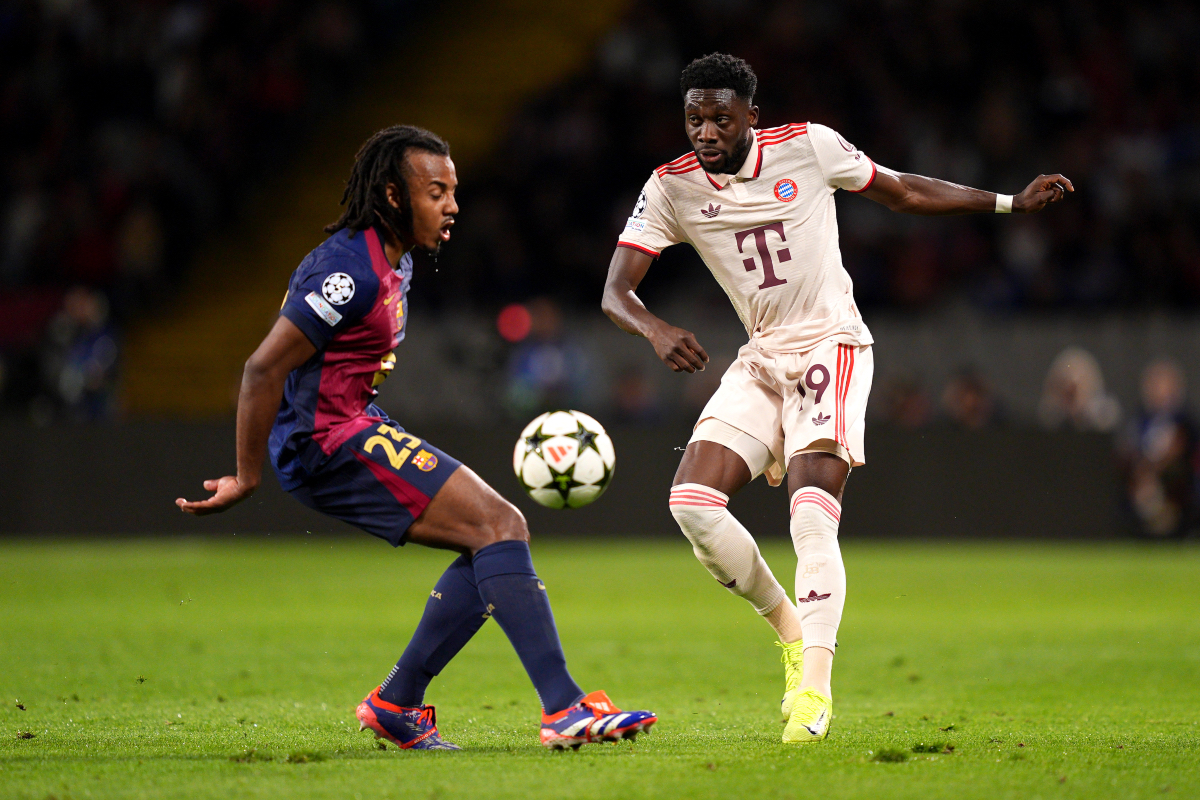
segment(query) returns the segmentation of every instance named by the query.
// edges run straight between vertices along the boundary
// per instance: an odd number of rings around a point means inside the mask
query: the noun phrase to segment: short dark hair
[[[407,183],[408,168],[406,158],[408,150],[420,150],[447,157],[450,152],[449,144],[430,131],[415,126],[397,125],[382,130],[371,136],[358,152],[341,201],[344,209],[338,220],[323,229],[331,234],[346,228],[358,233],[382,222],[398,235],[410,234],[412,226],[411,207]],[[387,200],[386,186],[390,183],[395,184],[401,190],[402,200],[400,209],[394,208]]]
[[[685,98],[689,91],[695,89],[728,89],[733,91],[737,97],[752,102],[757,86],[757,77],[749,64],[741,58],[723,53],[712,53],[694,60],[683,70],[680,83],[681,93]]]

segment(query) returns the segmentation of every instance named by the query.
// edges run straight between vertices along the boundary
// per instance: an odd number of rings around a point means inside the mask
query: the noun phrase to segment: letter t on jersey
[[[774,264],[770,250],[767,243],[767,232],[772,231],[776,233],[782,242],[786,241],[782,221],[742,231],[735,232],[736,241],[739,252],[743,252],[743,243],[748,237],[753,236],[756,248],[763,264],[764,282],[758,287],[760,290],[788,283],[785,279],[777,277],[774,272]],[[790,248],[783,248],[775,253],[781,264],[791,260]],[[743,259],[743,264],[747,272],[755,271],[757,265],[753,257]]]

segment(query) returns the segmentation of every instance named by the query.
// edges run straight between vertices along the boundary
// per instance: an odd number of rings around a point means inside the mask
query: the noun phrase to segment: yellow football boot
[[[785,692],[781,704],[782,720],[787,721],[790,717],[794,699],[798,692],[803,670],[803,641],[798,641],[788,644],[776,641],[776,645],[782,648],[781,660],[785,668]]]
[[[810,688],[799,692],[795,695],[790,717],[782,737],[783,743],[807,743],[823,741],[826,737],[832,720],[832,699]]]

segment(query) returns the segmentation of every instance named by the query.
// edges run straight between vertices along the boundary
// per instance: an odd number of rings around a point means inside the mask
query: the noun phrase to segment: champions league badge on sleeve
[[[632,218],[638,218],[644,213],[648,204],[648,200],[644,188],[639,195],[632,213]]]
[[[353,297],[355,292],[355,285],[353,280],[347,273],[337,272],[326,277],[322,285],[322,294],[332,305],[343,305]]]

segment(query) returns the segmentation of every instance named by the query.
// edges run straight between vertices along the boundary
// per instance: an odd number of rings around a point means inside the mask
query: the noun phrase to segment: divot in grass
[[[246,763],[269,762],[274,760],[274,756],[269,754],[260,752],[255,748],[249,748],[242,752],[231,756],[229,760],[233,762],[242,763]]]

